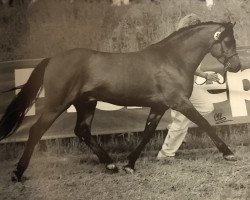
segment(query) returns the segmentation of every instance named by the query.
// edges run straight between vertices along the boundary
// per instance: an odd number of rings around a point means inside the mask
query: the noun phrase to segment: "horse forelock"
[[[224,29],[225,30],[221,31],[220,38],[220,40],[224,39],[225,37],[230,36],[234,38],[234,33],[233,28],[235,24],[234,24],[230,22],[225,22],[227,23],[223,23],[222,26]]]

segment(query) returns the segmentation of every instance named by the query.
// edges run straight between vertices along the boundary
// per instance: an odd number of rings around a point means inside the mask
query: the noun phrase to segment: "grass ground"
[[[239,159],[237,162],[228,162],[222,159],[221,155],[213,146],[207,137],[202,134],[196,129],[191,129],[192,134],[188,134],[187,142],[178,153],[175,159],[163,161],[156,161],[155,157],[165,135],[165,132],[159,132],[149,144],[136,164],[136,172],[132,175],[126,174],[122,169],[116,174],[109,174],[105,169],[104,165],[100,164],[96,158],[85,145],[79,145],[79,142],[75,139],[48,141],[40,143],[33,156],[28,169],[25,173],[26,179],[24,182],[14,184],[10,180],[10,174],[19,158],[23,150],[24,144],[9,144],[0,146],[0,200],[15,199],[45,200],[68,199],[115,200],[119,199],[123,200],[150,199],[190,200],[203,199],[229,199],[246,200],[250,199],[250,157],[249,134],[247,130],[247,125],[241,126],[220,127],[216,130],[231,147]],[[126,162],[126,157],[131,150],[137,145],[140,138],[140,133],[137,136],[129,134],[127,136],[121,135],[115,138],[97,138],[111,154],[120,169]],[[226,134],[228,129],[230,129],[230,134]]]
[[[236,162],[228,162],[222,159],[221,155],[214,149],[203,149],[181,150],[175,160],[159,161],[155,160],[156,151],[146,151],[142,157],[138,160],[136,167],[137,171],[132,175],[126,174],[121,170],[116,174],[108,174],[103,165],[98,163],[96,157],[91,154],[74,153],[56,154],[47,152],[43,153],[36,153],[32,160],[28,169],[25,174],[27,180],[21,183],[17,183],[13,184],[10,180],[10,174],[17,159],[12,159],[0,162],[0,189],[1,199],[37,199],[35,200],[44,199],[48,200],[61,199],[80,199],[107,200],[128,199],[132,200],[139,199],[178,199],[182,200],[189,199],[242,199],[246,200],[250,198],[250,162],[249,147],[240,146],[233,148],[240,160]],[[119,167],[125,164],[125,153],[119,154],[117,153],[112,155],[115,159]]]

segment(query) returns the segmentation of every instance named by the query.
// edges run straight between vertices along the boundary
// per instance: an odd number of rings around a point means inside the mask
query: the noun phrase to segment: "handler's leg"
[[[179,104],[179,105],[175,107],[175,111],[176,110],[180,112],[188,118],[195,123],[201,128],[205,131],[206,131],[208,135],[212,140],[218,149],[219,151],[223,153],[223,156],[226,160],[235,161],[236,159],[233,154],[232,152],[224,142],[218,137],[213,128],[207,121],[194,107],[188,99],[183,99]]]
[[[153,136],[155,130],[160,120],[165,112],[165,110],[159,110],[151,108],[151,110],[147,120],[145,128],[143,134],[143,138],[141,142],[136,148],[128,157],[129,162],[128,163],[125,167],[124,165],[124,170],[128,173],[133,173],[136,160],[137,160],[140,155],[141,152],[145,146]]]
[[[174,157],[177,150],[178,150],[186,136],[189,126],[192,122],[187,118],[179,112],[172,110],[171,111],[171,116],[173,121],[172,122],[169,129],[166,137],[163,144],[161,149],[158,154],[157,157],[158,160],[163,159],[167,157]]]
[[[188,129],[193,123],[187,118],[179,112],[172,110],[171,109],[171,114],[172,122],[168,131],[168,133],[166,137],[162,146],[162,148],[159,152],[157,156],[157,159],[163,159],[167,157],[173,157],[181,145],[188,131]],[[199,113],[203,116],[207,115],[212,112],[214,108],[212,102],[209,100],[208,93],[201,88],[196,86],[194,86],[192,94],[189,100],[190,100],[193,105]]]

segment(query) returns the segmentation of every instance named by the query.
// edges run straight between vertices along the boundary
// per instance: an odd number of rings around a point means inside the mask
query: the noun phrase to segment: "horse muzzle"
[[[233,72],[234,73],[238,72],[241,69],[241,65],[238,54],[237,52],[229,56],[225,55],[224,56],[224,65],[225,71]]]

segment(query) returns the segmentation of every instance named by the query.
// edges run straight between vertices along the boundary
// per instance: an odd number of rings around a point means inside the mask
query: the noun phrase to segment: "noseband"
[[[229,63],[230,57],[231,59],[234,55],[235,56],[239,54],[236,52],[230,55],[227,55],[224,50],[223,46],[220,42],[222,51],[222,55],[219,59],[218,57],[218,60],[221,60],[221,57],[224,61],[223,63],[224,67],[223,78],[224,79],[222,83],[218,82],[220,81],[215,81],[219,84],[224,84],[226,82],[227,78],[227,73],[225,73],[229,70],[228,69],[231,65],[230,61]]]
[[[217,59],[220,60],[221,60],[224,66],[225,71],[227,71],[227,69],[231,66],[231,62],[230,64],[229,59],[233,57],[234,56],[238,55],[238,53],[236,52],[230,55],[227,55],[224,50],[222,45],[221,44],[222,52],[222,56]],[[223,58],[224,61],[222,61]]]

